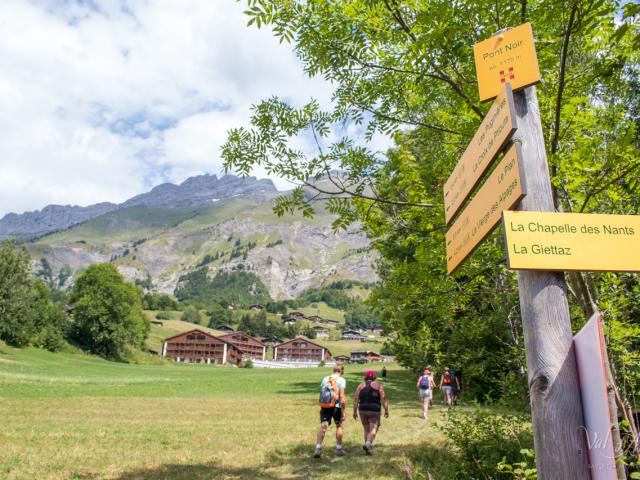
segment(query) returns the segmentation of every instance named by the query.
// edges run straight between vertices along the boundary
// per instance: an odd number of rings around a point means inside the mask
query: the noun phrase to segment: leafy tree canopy
[[[640,206],[640,189],[638,64],[640,37],[638,4],[608,0],[474,2],[429,2],[414,0],[347,0],[342,2],[274,0],[247,0],[249,25],[270,27],[281,41],[291,42],[307,74],[322,76],[334,84],[334,105],[326,111],[314,100],[300,107],[271,97],[254,106],[250,127],[232,129],[222,150],[226,167],[247,175],[256,165],[299,184],[291,195],[279,197],[274,209],[279,215],[298,210],[313,216],[316,201],[323,200],[337,217],[336,229],[359,220],[381,254],[378,266],[380,283],[370,300],[392,334],[393,350],[404,364],[414,367],[454,365],[481,397],[516,397],[525,391],[523,349],[515,275],[505,268],[502,240],[498,232],[489,238],[452,279],[445,270],[442,187],[490,105],[478,103],[472,45],[502,29],[531,21],[543,80],[536,86],[557,208],[565,211],[637,214]],[[639,276],[626,274],[567,274],[576,329],[597,305],[607,309],[613,359],[618,375],[637,391],[638,360],[632,360],[632,346],[638,342],[638,309],[617,308],[637,298]],[[391,135],[396,146],[388,152],[375,152],[348,135],[345,125],[355,126],[368,140],[379,134]],[[316,153],[309,156],[295,146],[299,137],[315,139]]]
[[[134,285],[126,281],[112,264],[94,264],[87,268],[77,279],[69,298],[70,303],[73,307],[74,321],[71,334],[73,339],[81,346],[89,351],[109,359],[125,359],[128,348],[143,348],[150,327],[142,312],[140,293]]]

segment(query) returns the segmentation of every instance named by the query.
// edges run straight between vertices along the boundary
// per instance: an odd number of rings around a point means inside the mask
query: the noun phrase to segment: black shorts
[[[330,426],[332,418],[338,427],[342,422],[342,409],[337,407],[333,407],[329,408],[320,408],[320,423],[327,422]]]

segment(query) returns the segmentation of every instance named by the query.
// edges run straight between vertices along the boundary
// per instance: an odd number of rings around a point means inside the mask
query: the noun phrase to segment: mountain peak
[[[270,179],[257,179],[253,177],[240,178],[233,175],[225,175],[219,178],[214,174],[205,174],[187,178],[180,184],[166,183],[155,186],[151,191],[138,195],[120,204],[116,204],[105,202],[85,207],[66,205],[47,205],[41,210],[21,214],[9,213],[0,219],[0,240],[12,237],[18,237],[28,240],[56,231],[62,230],[116,210],[135,206],[158,207],[196,207],[216,201],[239,196],[247,196],[264,200],[277,195],[277,189]]]

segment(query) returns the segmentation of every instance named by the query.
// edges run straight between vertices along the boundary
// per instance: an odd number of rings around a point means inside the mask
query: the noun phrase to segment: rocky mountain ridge
[[[213,202],[240,196],[251,196],[259,200],[265,200],[277,195],[277,190],[271,180],[252,177],[241,178],[231,175],[225,175],[219,178],[215,175],[206,174],[188,178],[180,184],[165,183],[154,187],[151,191],[135,196],[120,204],[105,202],[85,207],[68,205],[49,205],[38,211],[26,212],[22,214],[9,213],[0,219],[0,240],[13,237],[18,237],[26,241],[54,232],[62,230],[117,210],[136,206],[180,208],[202,206]]]
[[[188,179],[180,185],[163,184],[112,209],[107,205],[103,214],[56,232],[38,238],[27,245],[34,262],[34,271],[39,271],[44,258],[55,276],[61,271],[72,272],[64,286],[69,287],[78,272],[93,263],[112,262],[127,279],[140,282],[156,291],[173,293],[182,276],[198,268],[205,268],[211,277],[220,271],[242,270],[252,272],[260,277],[274,299],[294,298],[310,288],[340,280],[375,281],[375,274],[372,265],[376,258],[370,247],[370,240],[355,226],[349,231],[332,232],[331,224],[335,217],[321,208],[312,220],[298,215],[278,217],[272,211],[272,200],[278,193],[271,181],[202,175]]]

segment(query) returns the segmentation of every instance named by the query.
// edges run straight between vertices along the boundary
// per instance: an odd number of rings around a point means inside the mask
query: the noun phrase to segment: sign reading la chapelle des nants
[[[626,272],[640,272],[640,216],[541,212],[526,212],[504,211],[503,219],[508,265],[510,269],[533,270],[615,271]]]

